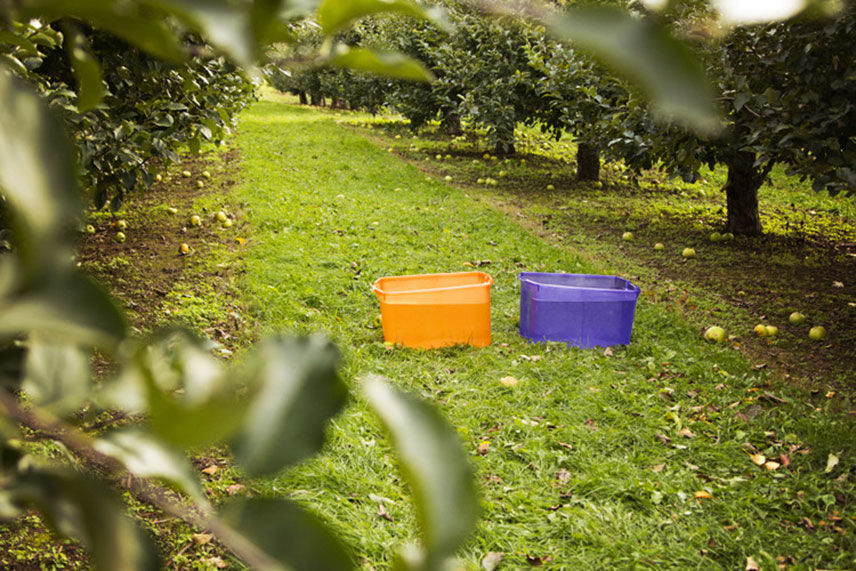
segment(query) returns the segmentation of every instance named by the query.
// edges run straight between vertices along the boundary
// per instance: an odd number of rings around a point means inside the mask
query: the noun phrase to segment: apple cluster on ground
[[[127,239],[126,231],[129,227],[128,222],[123,219],[117,219],[111,223],[111,227],[117,231],[112,238],[119,243],[124,243]],[[215,221],[225,228],[229,228],[233,226],[234,222],[232,217],[226,212],[221,210],[216,213],[213,217]],[[203,224],[203,220],[201,216],[194,214],[189,217],[189,226],[194,227],[201,228]],[[190,254],[192,250],[188,243],[182,242],[178,248],[179,254],[184,255]],[[87,234],[94,235],[97,231],[95,225],[91,224],[87,224],[82,230]],[[167,205],[166,210],[169,214],[174,215],[179,214],[179,209]],[[212,176],[210,172],[206,170],[200,173],[202,178],[210,180]],[[189,178],[194,174],[188,170],[183,170],[180,174],[185,178]],[[197,188],[201,189],[205,187],[205,182],[199,179],[196,183]],[[161,174],[157,174],[154,180],[157,182],[162,182],[163,178]]]
[[[737,337],[727,335],[724,329],[719,326],[709,326],[704,333],[704,339],[719,343],[735,339]],[[759,337],[771,338],[778,335],[779,330],[778,326],[767,324],[757,324],[752,331]],[[827,333],[823,326],[815,325],[809,329],[808,338],[817,341],[824,339]],[[731,232],[722,234],[718,232],[712,232],[709,238],[711,242],[729,241],[735,239]],[[796,311],[789,316],[789,322],[793,325],[801,325],[807,320],[803,313]],[[691,247],[685,247],[681,254],[683,258],[690,259],[695,258],[697,252]],[[622,233],[622,241],[633,241],[634,235],[629,230]],[[652,247],[656,250],[664,250],[664,243],[658,242]]]
[[[724,329],[719,326],[709,326],[704,333],[704,338],[709,341],[720,343],[735,339],[737,337],[727,335]],[[779,327],[772,325],[759,323],[753,328],[753,332],[759,337],[766,338],[771,338],[777,336],[779,332]],[[809,329],[808,337],[813,340],[818,341],[824,339],[826,335],[826,331],[824,327],[820,325],[815,325]],[[795,311],[789,315],[789,323],[796,326],[802,325],[806,321],[806,317],[802,312]]]

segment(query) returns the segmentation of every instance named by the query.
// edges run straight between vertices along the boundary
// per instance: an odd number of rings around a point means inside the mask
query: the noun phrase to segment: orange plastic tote
[[[483,347],[490,345],[490,289],[494,279],[484,272],[459,272],[457,273],[414,275],[379,278],[371,288],[380,300],[384,340],[409,347],[432,348],[461,344]]]

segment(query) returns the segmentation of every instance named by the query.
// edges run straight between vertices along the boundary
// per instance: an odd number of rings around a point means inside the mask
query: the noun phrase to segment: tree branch
[[[110,482],[115,487],[128,491],[137,499],[160,509],[164,512],[201,530],[208,530],[233,553],[253,569],[281,569],[282,565],[239,532],[218,518],[213,507],[208,504],[188,504],[175,500],[173,491],[130,474],[122,463],[116,459],[100,452],[94,448],[92,438],[44,410],[23,408],[17,398],[4,390],[0,390],[0,414],[4,414],[30,429],[60,442],[79,457],[88,468]]]

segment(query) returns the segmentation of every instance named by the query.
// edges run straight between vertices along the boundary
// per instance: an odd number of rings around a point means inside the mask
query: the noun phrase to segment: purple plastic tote
[[[623,344],[629,344],[635,313],[636,302],[641,289],[626,280],[615,276],[525,272],[518,275],[521,283],[520,312],[520,335],[532,341],[563,341],[582,348]]]

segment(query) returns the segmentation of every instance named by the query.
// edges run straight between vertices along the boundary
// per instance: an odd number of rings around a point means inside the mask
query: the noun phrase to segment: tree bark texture
[[[727,230],[735,234],[754,236],[760,235],[762,231],[758,206],[758,191],[764,180],[766,175],[755,166],[755,154],[751,152],[739,151],[726,161],[728,169],[727,179],[724,189],[726,195],[727,213]]]
[[[456,114],[451,113],[446,115],[443,120],[443,125],[448,135],[453,137],[458,136],[463,134],[460,116]]]
[[[578,143],[577,160],[577,180],[582,181],[595,181],[599,180],[600,168],[600,161],[598,149],[588,144]]]

